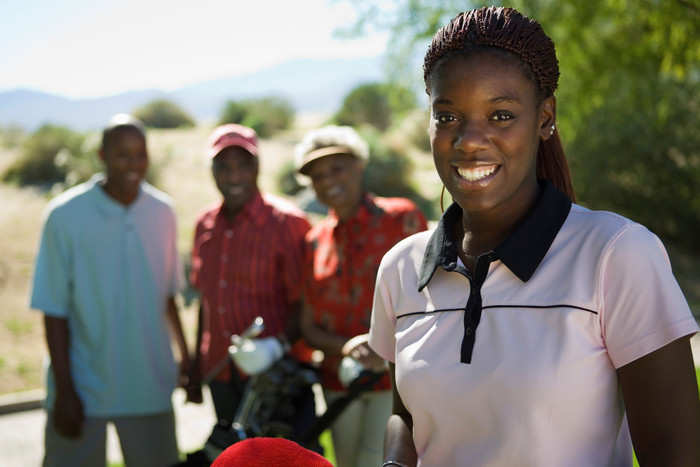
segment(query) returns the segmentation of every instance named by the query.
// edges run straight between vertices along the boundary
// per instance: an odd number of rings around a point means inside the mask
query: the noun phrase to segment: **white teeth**
[[[492,166],[480,168],[457,168],[457,171],[462,178],[468,181],[476,181],[484,178],[490,175],[495,172],[497,166]]]

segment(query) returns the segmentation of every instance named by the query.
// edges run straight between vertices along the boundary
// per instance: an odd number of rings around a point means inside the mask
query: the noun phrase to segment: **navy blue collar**
[[[495,248],[490,255],[493,260],[499,259],[523,282],[529,281],[543,259],[569,214],[572,203],[566,195],[557,189],[548,180],[540,180],[542,193],[529,214],[510,236]],[[419,275],[418,290],[420,291],[428,284],[439,265],[447,271],[453,271],[457,265],[457,250],[452,229],[462,216],[461,206],[454,202],[443,214],[427,245]]]

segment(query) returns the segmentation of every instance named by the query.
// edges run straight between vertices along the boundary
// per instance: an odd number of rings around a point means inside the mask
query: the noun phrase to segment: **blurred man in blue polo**
[[[44,466],[97,466],[106,464],[106,424],[112,422],[118,433],[126,466],[167,466],[179,462],[171,395],[178,381],[178,370],[171,348],[171,337],[175,339],[180,355],[180,378],[188,373],[188,355],[174,297],[181,287],[181,273],[176,248],[176,221],[170,198],[143,180],[149,162],[144,126],[137,118],[122,114],[112,118],[104,131],[99,155],[104,163],[104,172],[54,198],[47,207],[34,274],[31,307],[43,312],[50,362],[47,373],[47,412]]]

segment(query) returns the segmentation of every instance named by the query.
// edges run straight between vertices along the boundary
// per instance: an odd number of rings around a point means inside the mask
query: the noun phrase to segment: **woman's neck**
[[[538,187],[532,198],[525,201],[515,209],[484,212],[469,212],[463,211],[461,219],[455,223],[454,237],[460,257],[472,272],[479,256],[489,252],[503,242],[512,234],[528,215],[537,201],[542,189]]]

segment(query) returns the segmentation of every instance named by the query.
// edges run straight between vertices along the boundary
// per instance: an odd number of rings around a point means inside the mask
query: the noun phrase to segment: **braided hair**
[[[430,94],[431,81],[434,75],[447,60],[456,54],[466,55],[483,51],[494,53],[520,64],[525,76],[532,82],[539,102],[554,95],[560,74],[553,41],[544,32],[539,23],[523,15],[513,8],[503,7],[484,7],[460,13],[436,33],[425,56],[423,69],[426,92]],[[568,166],[558,132],[555,128],[550,138],[539,142],[537,158],[537,177],[549,180],[575,202],[575,196]]]

